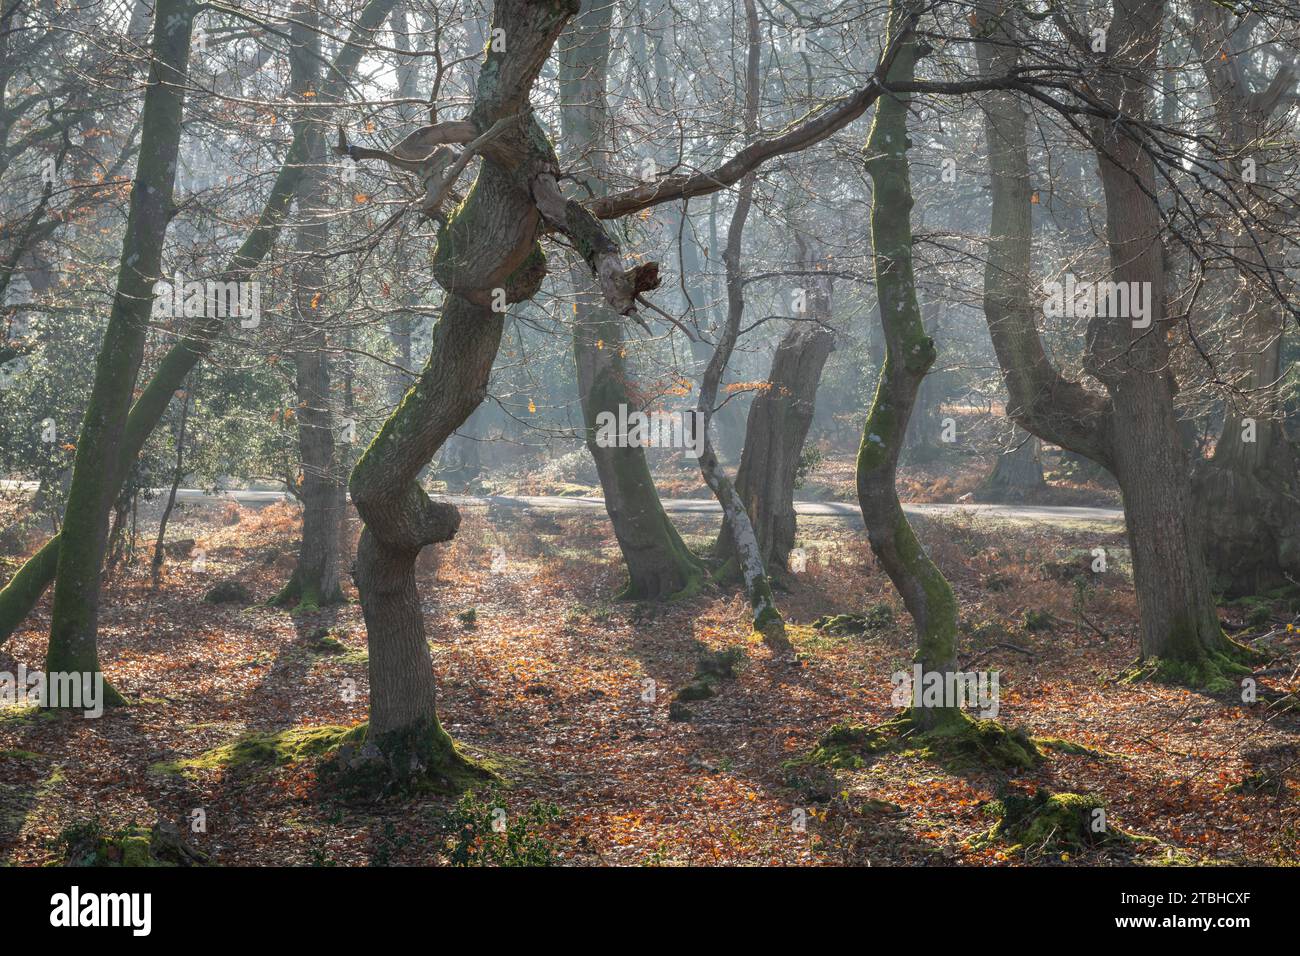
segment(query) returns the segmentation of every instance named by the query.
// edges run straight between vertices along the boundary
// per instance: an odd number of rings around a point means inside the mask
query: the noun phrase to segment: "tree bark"
[[[61,539],[71,546],[60,548],[46,665],[48,673],[100,674],[97,646],[97,619],[102,569],[108,537],[108,516],[130,466],[118,454],[143,353],[153,299],[153,285],[160,279],[163,242],[171,214],[188,68],[191,27],[196,8],[189,0],[156,0],[149,77],[145,95],[138,165],[134,179],[114,302],[96,364],[94,383],[79,438]],[[122,703],[121,697],[104,684],[109,702]]]
[[[180,417],[175,436],[176,448],[176,456],[173,477],[167,500],[160,518],[151,567],[151,586],[154,591],[158,588],[165,559],[165,544],[167,527],[175,506],[178,489],[185,475],[184,460],[184,450],[191,396],[188,389],[183,393]]]
[[[765,567],[788,570],[788,556],[795,543],[796,523],[794,488],[803,447],[814,416],[816,392],[824,366],[834,346],[834,333],[816,322],[793,322],[775,351],[766,388],[752,401],[745,431],[745,440],[735,487],[751,519]],[[734,532],[725,518],[714,553],[727,560],[734,556]],[[820,322],[829,318],[829,295],[821,288],[813,298],[824,300],[813,304],[811,315]]]
[[[941,434],[941,410],[943,395],[942,372],[932,369],[925,376],[919,387],[915,406],[906,432],[901,460],[904,464],[917,465],[932,461],[942,453]],[[940,305],[936,299],[922,305],[923,320],[927,335],[937,339],[941,332]]]
[[[1231,661],[1242,651],[1222,635],[1209,586],[1200,534],[1191,516],[1188,465],[1175,419],[1167,337],[1171,332],[1164,313],[1164,262],[1154,169],[1149,155],[1118,125],[1096,122],[1092,128],[1107,206],[1107,236],[1113,281],[1145,283],[1151,308],[1150,328],[1134,328],[1129,318],[1094,316],[1089,325],[1085,369],[1107,389],[1105,397],[1061,378],[1044,353],[1032,310],[1037,297],[1029,282],[1032,233],[1025,113],[1012,93],[993,92],[984,103],[993,197],[989,247],[985,276],[985,313],[1010,397],[1008,414],[1031,433],[1097,460],[1116,476],[1123,496],[1141,625],[1141,653],[1169,678],[1205,686],[1219,686],[1241,669]],[[1148,103],[1147,78],[1154,64],[1164,4],[1117,0],[1108,40],[1111,62],[1098,79],[1101,98],[1127,115],[1144,117]],[[980,4],[975,31],[977,56],[986,75],[1013,65],[1017,59],[1016,18],[996,2]]]
[[[343,496],[335,446],[329,347],[325,326],[328,286],[324,265],[329,240],[325,129],[308,118],[304,161],[307,166],[298,193],[299,224],[294,248],[300,261],[292,280],[293,340],[296,372],[297,424],[301,479],[298,492],[302,505],[302,530],[297,563],[289,581],[273,601],[279,605],[314,609],[344,600],[339,578]],[[301,97],[320,94],[320,42],[315,8],[296,2],[291,30],[291,69],[293,90]]]
[[[662,508],[642,446],[602,447],[597,440],[597,417],[603,412],[619,417],[619,407],[634,409],[628,394],[622,318],[605,306],[586,264],[578,262],[569,271],[575,291],[573,345],[580,402],[586,431],[585,440],[596,466],[606,508],[627,569],[628,581],[620,596],[631,599],[660,599],[697,590],[703,582],[704,566],[689,550]],[[606,96],[612,5],[597,0],[584,0],[581,10],[559,42],[562,143],[568,168],[596,195],[604,194],[608,113]]]
[[[1205,72],[1212,97],[1218,147],[1245,198],[1243,204],[1251,226],[1235,219],[1227,243],[1237,261],[1236,282],[1228,297],[1226,378],[1232,389],[1212,460],[1196,462],[1193,494],[1197,524],[1216,529],[1205,541],[1214,588],[1229,597],[1261,593],[1300,579],[1300,474],[1296,448],[1285,432],[1280,391],[1285,315],[1272,283],[1289,281],[1278,265],[1285,261],[1275,170],[1286,161],[1272,145],[1271,127],[1296,81],[1296,59],[1284,60],[1270,82],[1253,91],[1239,64],[1248,54],[1228,13],[1212,3],[1196,3],[1197,22],[1189,30]],[[1247,158],[1254,176],[1244,176]]]
[[[449,540],[459,528],[459,512],[449,503],[431,501],[416,478],[440,447],[484,399],[504,322],[493,302],[519,303],[535,294],[545,276],[546,260],[537,241],[543,227],[566,230],[593,271],[602,277],[602,290],[621,312],[630,308],[645,276],[658,268],[654,263],[624,273],[617,244],[577,203],[564,201],[555,188],[560,167],[545,133],[530,114],[529,93],[562,29],[579,5],[531,0],[497,0],[491,25],[509,37],[504,49],[487,47],[469,123],[480,133],[500,131],[468,195],[440,231],[433,257],[433,275],[446,294],[427,365],[399,408],[389,418],[354,468],[350,483],[353,500],[364,524],[355,570],[370,644],[371,717],[367,741],[382,754],[390,774],[399,782],[421,777],[454,777],[471,769],[438,722],[435,685],[413,565],[427,544]]]
[[[114,499],[131,467],[189,373],[210,352],[225,324],[222,320],[203,319],[187,331],[164,355],[153,375],[130,408],[119,444],[110,463],[116,462],[114,490],[107,498]],[[268,253],[279,233],[306,168],[304,159],[307,146],[306,121],[296,125],[295,136],[256,224],[219,277],[220,281],[246,281]],[[63,537],[61,532],[25,563],[0,592],[0,646],[22,622],[55,577]],[[366,39],[381,23],[398,0],[368,0],[351,35],[330,65],[323,100],[335,101],[348,86],[366,48]]]
[[[978,497],[981,501],[1004,502],[1022,502],[1036,493],[1046,488],[1041,461],[1041,442],[1039,438],[1014,425],[1010,449],[1000,454],[994,468],[981,484]]]
[[[953,590],[918,541],[902,509],[896,490],[897,465],[919,387],[937,356],[935,341],[926,334],[916,294],[913,266],[910,215],[913,204],[907,155],[910,144],[907,127],[908,95],[886,94],[877,101],[876,112],[866,143],[866,166],[873,185],[871,228],[877,297],[885,344],[885,355],[857,459],[857,495],[872,550],[897,590],[916,626],[918,648],[915,657],[926,673],[947,674],[956,670],[957,606]],[[888,74],[890,82],[909,82],[913,77],[919,49],[910,25],[911,17],[897,0],[890,6],[890,43],[897,42],[902,31],[908,31]],[[914,706],[911,718],[917,726],[926,731],[963,718],[957,706]]]
[[[697,406],[699,425],[703,431],[702,452],[699,459],[702,477],[721,505],[724,523],[729,527],[743,585],[751,606],[753,628],[758,631],[784,635],[784,623],[775,603],[758,539],[743,500],[720,464],[710,431],[720,384],[738,339],[744,310],[744,284],[740,266],[744,227],[753,201],[754,176],[748,173],[741,181],[723,255],[726,274],[727,316],[717,344],[703,376]],[[745,133],[752,137],[757,127],[759,88],[759,26],[754,0],[745,0],[748,34],[746,74]]]

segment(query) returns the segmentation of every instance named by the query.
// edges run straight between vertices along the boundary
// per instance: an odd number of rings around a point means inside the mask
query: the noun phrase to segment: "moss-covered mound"
[[[703,700],[716,696],[718,682],[734,679],[738,668],[746,659],[747,655],[743,647],[731,647],[718,651],[702,651],[697,658],[696,672],[691,683],[679,690],[670,706],[670,719],[677,721],[690,721],[694,715],[684,703]]]
[[[1106,845],[1127,845],[1134,841],[1132,837],[1107,822],[1103,801],[1095,795],[1071,793],[1056,793],[1040,788],[1032,797],[1009,795],[992,803],[985,809],[998,819],[990,830],[971,838],[970,842],[976,849],[996,844],[1006,845],[1010,852],[1057,853],[1090,849]]]
[[[61,865],[81,867],[168,867],[202,865],[207,863],[206,855],[185,843],[178,828],[173,824],[161,822],[147,830],[132,823],[122,829],[107,831],[95,820],[72,825],[64,830],[59,840],[66,853]]]
[[[1041,754],[1031,738],[1022,729],[1007,729],[993,720],[975,719],[958,711],[951,711],[932,727],[924,728],[917,723],[911,709],[875,728],[846,724],[835,725],[822,737],[807,759],[811,762],[835,768],[855,769],[864,766],[865,758],[886,751],[905,752],[937,760],[960,769],[1030,769],[1041,760]]]
[[[347,742],[365,740],[366,724],[349,727],[330,725],[289,728],[274,732],[252,732],[191,758],[155,764],[150,771],[157,773],[180,773],[188,775],[197,772],[215,770],[231,771],[262,766],[278,766],[308,758],[328,756]]]
[[[895,617],[891,606],[882,602],[872,606],[864,614],[848,613],[822,616],[813,622],[814,628],[825,633],[835,635],[853,635],[889,629],[895,625]]]
[[[204,771],[249,771],[314,759],[320,760],[320,780],[328,789],[348,795],[385,795],[395,791],[426,790],[458,793],[471,786],[500,779],[491,761],[477,760],[466,755],[440,727],[414,730],[377,740],[369,740],[368,723],[351,726],[328,725],[290,728],[274,732],[250,732],[192,758],[153,765],[150,772],[192,775]]]

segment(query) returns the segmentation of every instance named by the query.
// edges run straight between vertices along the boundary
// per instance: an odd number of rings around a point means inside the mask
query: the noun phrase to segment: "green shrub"
[[[534,802],[521,814],[511,815],[505,803],[491,790],[481,798],[473,791],[467,791],[455,806],[442,817],[441,827],[448,835],[447,844],[449,861],[456,866],[538,867],[554,865],[554,846],[538,829],[560,817],[560,809],[552,803]]]

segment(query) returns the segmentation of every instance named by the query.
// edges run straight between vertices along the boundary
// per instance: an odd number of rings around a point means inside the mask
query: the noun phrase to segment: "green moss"
[[[1092,748],[1061,738],[1035,736],[1031,738],[1033,742],[1040,750],[1046,749],[1065,754],[1081,756],[1088,756],[1100,759],[1108,759],[1120,757],[1123,755]]]
[[[255,732],[246,734],[229,743],[210,749],[197,757],[155,764],[149,770],[154,773],[179,773],[187,775],[204,771],[230,771],[262,766],[278,766],[308,758],[328,755],[347,743],[365,739],[366,724],[349,727],[330,725],[290,728],[276,732]]]
[[[1030,609],[1023,612],[1023,625],[1026,630],[1031,632],[1052,630],[1054,625],[1054,616],[1048,612]]]
[[[689,702],[707,699],[714,697],[716,693],[711,682],[703,679],[698,679],[684,687],[674,696],[676,700]]]
[[[365,795],[376,796],[414,792],[459,793],[486,782],[501,782],[497,762],[484,758],[475,759],[464,753],[436,721],[431,719],[403,729],[372,737],[365,732],[366,724],[357,729],[361,732],[333,750],[321,769],[321,779],[327,788],[351,796]]]
[[[813,627],[826,633],[837,635],[862,634],[871,631],[889,630],[896,622],[892,606],[880,601],[862,614],[847,613],[820,617],[813,622]]]
[[[824,733],[806,759],[807,763],[837,769],[861,769],[865,764],[864,758],[890,749],[891,743],[888,733],[882,728],[870,728],[862,725],[848,724],[836,724]],[[797,766],[802,761],[789,761],[791,767]]]
[[[10,759],[35,761],[45,759],[44,755],[34,752],[18,749],[6,749],[0,751],[0,759],[6,758]]]
[[[24,722],[34,720],[46,716],[52,716],[54,712],[44,711],[37,705],[31,704],[29,705],[7,706],[0,708],[0,723],[9,722]]]
[[[160,824],[151,829],[140,828],[133,822],[124,827],[109,832],[96,819],[76,823],[64,829],[56,842],[63,848],[63,865],[77,867],[137,867],[146,868],[173,867],[207,862],[206,855],[184,844],[176,827]]]
[[[822,737],[807,759],[811,762],[837,768],[857,769],[865,766],[865,758],[888,750],[935,760],[955,770],[980,769],[1025,770],[1033,768],[1041,759],[1041,754],[1031,738],[1023,730],[1006,728],[992,720],[975,719],[955,709],[945,711],[932,728],[921,729],[910,710],[875,728],[846,724],[835,725]]]
[[[989,805],[987,811],[998,818],[991,829],[970,839],[969,844],[978,849],[997,844],[1007,845],[1010,851],[1037,854],[1066,852],[1119,844],[1126,845],[1133,841],[1132,837],[1106,821],[1103,801],[1098,796],[1072,793],[1056,793],[1040,788],[1032,797],[1010,795]]]
[[[341,663],[354,664],[365,664],[368,660],[368,652],[364,649],[355,649],[325,628],[318,628],[309,638],[309,648],[315,654],[328,656]]]

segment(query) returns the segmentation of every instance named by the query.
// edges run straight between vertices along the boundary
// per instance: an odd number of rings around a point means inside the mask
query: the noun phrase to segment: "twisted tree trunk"
[[[656,263],[625,271],[617,244],[579,203],[564,200],[557,188],[559,165],[546,134],[531,113],[528,94],[565,23],[577,10],[577,4],[532,0],[497,0],[491,25],[509,38],[503,49],[489,44],[468,122],[483,153],[481,168],[469,194],[440,231],[432,263],[433,276],[446,293],[440,320],[434,329],[431,355],[419,378],[355,466],[350,483],[353,500],[364,524],[355,570],[370,644],[371,717],[366,744],[377,749],[393,781],[403,784],[419,778],[453,779],[474,769],[442,729],[437,718],[436,691],[413,567],[422,547],[450,539],[460,526],[455,506],[430,500],[416,478],[441,446],[483,400],[504,324],[493,303],[522,301],[534,295],[545,276],[546,260],[537,241],[544,227],[564,232],[600,279],[603,294],[618,313],[633,310],[636,295],[653,286]],[[429,135],[449,133],[434,126]],[[458,122],[450,133],[464,133]]]
[[[885,355],[857,459],[857,495],[872,550],[898,591],[917,628],[916,660],[926,673],[946,675],[956,670],[957,604],[951,587],[921,546],[902,509],[896,490],[896,469],[917,393],[938,352],[925,330],[915,290],[910,215],[913,204],[908,163],[907,95],[887,94],[881,96],[866,144],[866,164],[873,186],[871,229],[878,305],[885,343]],[[911,17],[897,0],[890,6],[890,43],[906,32],[888,76],[889,82],[906,83],[912,80],[919,49],[911,28]],[[915,706],[912,719],[924,731],[961,720],[963,715],[951,700],[936,706]]]
[[[702,451],[699,460],[702,476],[719,503],[731,537],[745,591],[751,606],[754,630],[784,635],[784,623],[775,603],[758,539],[743,500],[720,464],[710,431],[721,381],[738,339],[744,308],[744,284],[740,266],[744,227],[753,202],[754,177],[752,173],[742,177],[737,193],[737,202],[728,230],[724,259],[726,275],[727,314],[719,339],[703,376],[697,406],[699,425],[703,430]],[[759,26],[754,0],[745,0],[748,29],[745,114],[745,133],[752,137],[757,127],[759,84]]]

